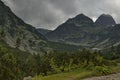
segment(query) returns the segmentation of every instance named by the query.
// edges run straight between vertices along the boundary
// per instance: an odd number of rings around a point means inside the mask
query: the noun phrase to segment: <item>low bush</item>
[[[96,66],[95,68],[95,72],[100,75],[105,75],[110,74],[110,69],[106,66]]]

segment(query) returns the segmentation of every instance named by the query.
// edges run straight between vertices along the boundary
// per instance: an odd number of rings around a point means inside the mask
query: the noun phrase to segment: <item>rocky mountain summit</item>
[[[103,14],[96,20],[95,24],[98,26],[105,27],[114,26],[116,23],[112,16],[108,14]]]

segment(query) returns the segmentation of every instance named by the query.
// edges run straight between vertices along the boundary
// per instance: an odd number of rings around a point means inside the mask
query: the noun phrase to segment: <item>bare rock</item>
[[[26,77],[24,77],[23,80],[32,80],[32,77],[30,76]]]

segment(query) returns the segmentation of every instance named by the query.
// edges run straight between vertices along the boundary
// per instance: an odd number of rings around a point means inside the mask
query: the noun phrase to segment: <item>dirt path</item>
[[[68,80],[74,80],[74,78],[72,77],[68,77]]]
[[[113,74],[106,76],[95,77],[84,79],[82,80],[120,80],[120,73],[116,73],[118,74]]]

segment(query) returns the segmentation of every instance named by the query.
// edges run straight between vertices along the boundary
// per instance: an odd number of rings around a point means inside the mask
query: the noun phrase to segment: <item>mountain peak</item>
[[[116,24],[116,23],[112,16],[108,14],[103,14],[99,16],[95,23],[95,24],[99,26],[104,26],[102,27],[107,26],[112,26]]]
[[[110,18],[114,20],[112,16],[109,14],[103,14],[99,16],[101,17]]]
[[[85,14],[81,13],[82,14],[79,14],[75,17],[87,16]]]
[[[89,25],[87,24],[91,25],[95,24],[94,23],[92,19],[87,16],[83,14],[80,14],[78,15],[73,18],[68,19],[66,22],[67,23],[73,23],[79,25]]]
[[[79,19],[90,19],[90,18],[82,13],[78,15],[74,18]]]
[[[99,16],[106,16],[113,17],[109,14],[104,14],[104,13]]]

